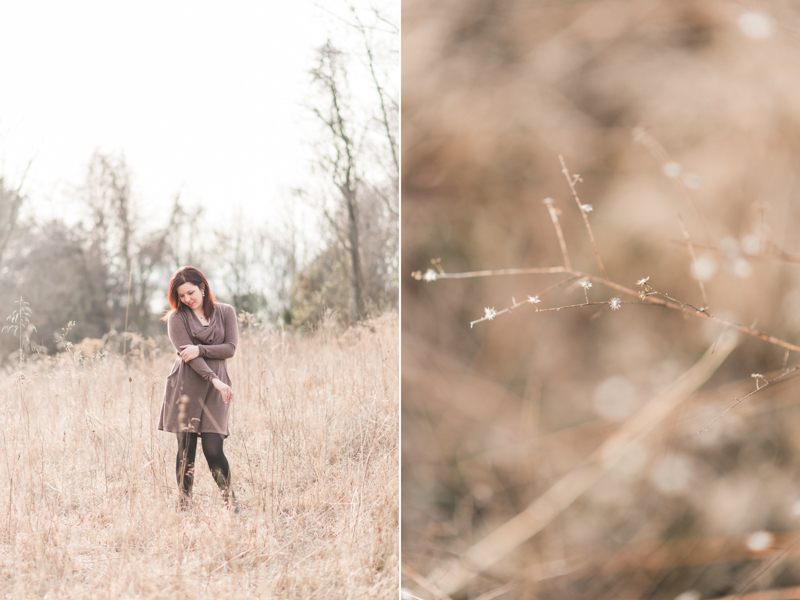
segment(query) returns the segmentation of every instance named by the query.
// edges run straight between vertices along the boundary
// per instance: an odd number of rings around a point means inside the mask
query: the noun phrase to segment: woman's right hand
[[[223,382],[218,378],[214,378],[212,381],[212,385],[220,392],[223,400],[226,403],[233,399],[233,391],[231,387]]]

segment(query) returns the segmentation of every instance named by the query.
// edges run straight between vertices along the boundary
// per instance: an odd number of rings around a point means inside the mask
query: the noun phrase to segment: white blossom
[[[534,304],[537,304],[541,302],[538,295],[536,296],[530,296],[529,294],[527,302]]]
[[[424,281],[429,282],[435,281],[437,278],[437,272],[432,269],[428,269],[425,273],[423,279],[424,277]]]
[[[593,208],[591,204],[582,204],[581,206],[581,210],[586,213],[589,213],[593,211]]]
[[[489,320],[492,320],[497,314],[496,310],[493,308],[486,307],[485,310],[485,318]]]
[[[610,308],[613,310],[618,310],[621,306],[621,301],[618,297],[613,297],[610,301]]]
[[[592,287],[592,283],[588,281],[584,280],[585,281],[581,281],[579,285],[583,288],[586,289],[588,289]]]
[[[648,277],[641,279],[637,281],[637,285],[640,286],[644,285],[648,280],[649,282],[650,277],[648,275]]]

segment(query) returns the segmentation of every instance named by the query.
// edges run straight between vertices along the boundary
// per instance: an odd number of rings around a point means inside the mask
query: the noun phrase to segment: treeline
[[[26,198],[0,178],[0,270],[0,305],[3,317],[10,315],[21,296],[33,310],[31,339],[52,354],[63,328],[71,321],[75,322],[69,339],[100,338],[112,332],[134,331],[148,337],[164,333],[159,319],[167,307],[166,291],[170,276],[179,267],[190,264],[206,272],[216,296],[268,323],[309,327],[328,314],[346,324],[352,322],[350,253],[333,230],[324,232],[321,248],[304,262],[301,255],[304,234],[287,217],[285,222],[268,224],[234,223],[221,232],[203,224],[202,213],[174,198],[158,224],[146,223],[136,212],[131,201],[131,171],[121,156],[97,153],[91,158],[86,185],[77,192],[75,208],[83,217],[71,224],[62,219],[18,218]],[[381,206],[382,200],[373,194],[363,194],[359,208],[359,249],[364,305],[358,317],[397,306],[397,225]],[[3,363],[15,350],[18,342],[8,334],[0,336]]]
[[[0,312],[10,316],[21,296],[32,308],[30,339],[41,353],[55,353],[64,328],[72,321],[71,341],[134,332],[147,337],[164,334],[159,320],[167,306],[166,291],[170,276],[179,267],[190,264],[204,270],[217,297],[263,321],[293,327],[311,327],[327,315],[347,324],[398,305],[399,196],[398,146],[397,29],[381,12],[372,13],[373,23],[364,23],[354,11],[354,21],[346,25],[358,34],[360,48],[346,53],[329,41],[318,50],[318,63],[310,72],[309,110],[321,127],[311,151],[317,157],[308,184],[291,192],[294,200],[320,216],[323,226],[312,233],[298,226],[288,212],[285,218],[258,225],[242,218],[220,230],[204,223],[201,208],[187,205],[176,195],[154,223],[145,220],[133,205],[132,170],[121,153],[97,152],[89,159],[85,182],[74,191],[70,218],[21,217],[28,199],[23,184],[14,185],[0,177]],[[354,69],[363,70],[371,93],[352,96],[347,84]],[[6,363],[18,348],[18,340],[7,334],[0,335],[0,363]]]

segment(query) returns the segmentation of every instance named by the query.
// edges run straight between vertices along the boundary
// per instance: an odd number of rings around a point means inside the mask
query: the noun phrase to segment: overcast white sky
[[[2,3],[0,13],[3,31],[0,40],[0,174],[12,185],[18,182],[27,162],[34,159],[24,187],[35,208],[62,216],[69,208],[70,189],[84,181],[87,165],[94,150],[123,152],[133,173],[134,197],[143,215],[163,223],[158,211],[166,210],[178,192],[191,205],[203,205],[210,220],[221,221],[232,208],[261,221],[280,211],[280,203],[291,200],[286,190],[308,178],[309,142],[316,128],[308,111],[300,105],[311,98],[309,70],[315,65],[315,51],[329,36],[335,39],[344,27],[310,0],[209,2],[201,0],[57,1],[28,0]],[[346,15],[345,4],[324,1],[325,9]],[[360,0],[355,4],[369,6],[369,0]]]

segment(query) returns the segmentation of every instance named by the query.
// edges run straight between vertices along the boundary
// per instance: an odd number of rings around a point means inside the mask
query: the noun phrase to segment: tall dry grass
[[[164,382],[175,354],[162,350],[141,351],[126,364],[119,356],[99,354],[84,360],[77,351],[26,366],[22,373],[0,374],[0,598],[395,598],[398,579],[398,336],[396,315],[388,315],[343,332],[328,326],[307,337],[252,327],[244,329],[230,369],[236,395],[232,406],[231,435],[225,444],[237,498],[244,509],[241,517],[226,511],[199,449],[192,512],[179,514],[174,469],[176,437],[156,430]]]

